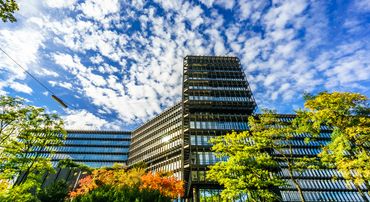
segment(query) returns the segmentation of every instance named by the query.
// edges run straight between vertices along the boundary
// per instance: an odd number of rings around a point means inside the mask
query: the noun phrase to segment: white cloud
[[[370,0],[355,0],[357,1],[353,1],[354,5],[355,8],[361,11],[367,12],[370,11]]]
[[[0,29],[0,46],[15,60],[25,69],[29,69],[31,65],[37,63],[39,57],[38,52],[39,48],[43,45],[44,38],[41,32],[35,29],[29,28],[28,27],[17,30]],[[11,72],[13,78],[24,79],[26,75],[25,72],[6,56],[2,53],[0,56],[0,68],[5,70]]]
[[[60,86],[67,89],[71,90],[73,87],[74,86],[70,83],[66,82],[63,82],[59,83],[59,85]]]
[[[234,0],[216,0],[215,3],[215,4],[220,6],[226,9],[231,9],[233,8],[235,3],[234,4]]]
[[[44,68],[40,69],[39,71],[35,72],[37,74],[43,76],[57,77],[60,75],[54,71]]]
[[[211,10],[211,14],[207,16],[201,7],[187,2],[175,1],[157,1],[166,10],[166,14],[162,16],[155,15],[156,9],[147,7],[140,15],[131,12],[126,18],[134,17],[140,21],[141,27],[151,31],[149,36],[144,30],[130,34],[118,33],[105,26],[101,27],[97,22],[78,19],[67,19],[61,27],[56,24],[52,27],[56,35],[61,35],[63,40],[59,42],[78,52],[93,51],[98,53],[89,59],[95,66],[86,65],[77,55],[58,53],[53,56],[56,62],[76,76],[83,93],[96,105],[116,112],[121,119],[127,122],[142,121],[161,111],[161,107],[173,104],[173,100],[179,99],[181,91],[182,57],[188,54],[214,54],[218,55],[233,54],[241,56],[242,64],[246,70],[247,75],[254,74],[249,81],[253,89],[257,89],[264,93],[256,92],[255,96],[259,102],[282,99],[289,100],[305,91],[311,91],[323,84],[323,79],[319,77],[319,72],[326,69],[330,69],[334,61],[328,61],[328,57],[321,58],[322,62],[310,58],[310,49],[319,45],[323,36],[320,32],[324,32],[325,20],[322,20],[324,14],[319,8],[324,6],[319,3],[310,3],[304,0],[297,1],[275,2],[271,8],[265,9],[269,2],[263,1],[248,2],[238,1],[236,8],[233,1],[224,2],[218,1],[202,1],[208,8],[216,5],[229,9],[235,9],[241,21],[225,26],[226,23],[223,16],[215,10]],[[265,29],[264,38],[258,33],[245,29],[246,23],[259,24]],[[112,61],[119,62],[120,66],[103,65],[102,56]],[[300,32],[306,30],[306,38],[297,38]],[[143,8],[142,4],[138,2],[134,9]],[[146,109],[136,107],[136,105],[144,105]],[[86,18],[92,15],[83,11]],[[305,44],[304,39],[311,42]],[[358,81],[359,77],[355,77],[354,81]],[[122,78],[117,72],[122,72]],[[185,24],[189,22],[190,28]],[[106,74],[110,75],[108,80]]]
[[[161,0],[157,0],[155,1],[161,5],[163,9],[167,10],[174,9],[176,10],[180,8],[183,3],[182,0],[174,1]]]
[[[72,8],[72,7],[76,2],[76,0],[45,0],[43,1],[48,7],[55,8],[68,8],[66,7]]]
[[[83,109],[81,110],[69,110],[67,111],[68,115],[62,116],[65,126],[66,129],[73,129],[90,130],[119,130],[120,126],[115,122],[110,122],[106,120],[96,116],[90,112],[87,111]]]
[[[239,19],[244,20],[249,19],[247,20],[251,20],[254,24],[257,20],[259,20],[262,14],[262,12],[265,6],[267,6],[268,2],[269,1],[261,0],[242,0],[238,1],[238,7]]]
[[[101,55],[98,55],[94,57],[90,57],[90,61],[95,64],[99,64],[103,62],[104,61]]]
[[[80,4],[79,9],[84,13],[85,17],[89,17],[93,18],[97,20],[102,20],[108,15],[110,15],[118,12],[120,8],[119,1],[117,0],[86,0],[85,2]]]
[[[9,87],[16,91],[28,94],[31,94],[32,92],[32,90],[28,85],[19,83],[20,82],[11,82],[9,85]]]
[[[80,116],[85,115],[90,116],[91,123],[102,121],[103,125],[97,123],[97,127],[105,127],[107,116],[115,116],[121,123],[136,123],[145,121],[178,101],[181,96],[182,72],[182,60],[187,54],[198,55],[235,55],[239,57],[259,105],[271,105],[285,103],[288,107],[304,91],[313,91],[319,89],[336,89],[343,85],[364,90],[363,85],[358,82],[369,80],[368,44],[357,44],[348,39],[328,49],[323,48],[328,40],[329,26],[325,2],[300,0],[273,1],[271,6],[269,1],[236,1],[202,0],[202,4],[184,1],[156,1],[163,10],[155,4],[142,1],[125,2],[88,0],[81,2],[69,0],[55,3],[51,1],[36,3],[36,8],[29,7],[23,12],[28,18],[28,26],[18,29],[0,28],[0,45],[8,48],[30,70],[34,71],[43,77],[49,77],[50,85],[62,87],[77,101],[86,100],[104,117],[98,117],[85,110],[68,112],[72,115]],[[350,33],[361,34],[364,28],[358,18],[344,20],[344,26]],[[25,74],[17,69],[6,68],[8,82],[25,79]],[[0,69],[14,65],[0,55]],[[7,85],[0,83],[0,92]],[[59,16],[53,16],[53,12],[58,12]],[[71,121],[76,128],[78,122]],[[40,11],[40,4],[46,8]],[[14,78],[9,77],[14,73]]]
[[[28,4],[34,4],[33,6],[25,5],[24,2],[19,2],[21,7],[24,5],[25,11],[22,8],[20,12],[25,18],[25,22],[19,24],[15,24],[14,27],[5,26],[1,26],[0,31],[0,46],[3,50],[26,70],[33,72],[40,72],[41,68],[37,65],[40,61],[39,49],[44,48],[45,34],[39,25],[37,19],[41,20],[42,17],[29,17],[37,12],[38,4],[32,1]],[[2,52],[0,52],[0,71],[2,75],[2,79],[13,89],[17,91],[29,94],[33,91],[24,81],[24,84],[18,83],[27,78],[25,71],[16,64]],[[0,92],[5,86],[0,86]]]
[[[200,0],[201,2],[209,8],[213,6],[214,0]]]

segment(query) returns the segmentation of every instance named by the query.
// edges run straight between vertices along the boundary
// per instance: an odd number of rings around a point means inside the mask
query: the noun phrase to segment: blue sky
[[[229,55],[239,57],[252,89],[259,108],[274,108],[281,113],[290,113],[303,105],[302,96],[303,92],[336,91],[348,91],[357,92],[370,96],[370,0],[344,1],[325,1],[292,0],[282,1],[246,0],[237,1],[229,0],[177,1],[159,0],[151,2],[143,1],[93,0],[80,1],[74,0],[24,0],[19,2],[20,8],[16,23],[0,23],[0,46],[69,105],[69,109],[64,109],[52,100],[49,93],[23,72],[2,53],[0,53],[0,94],[23,97],[31,104],[46,108],[51,112],[56,112],[64,118],[67,128],[82,129],[110,129],[131,130],[179,101],[181,96],[182,64],[183,57],[188,54],[197,55]]]

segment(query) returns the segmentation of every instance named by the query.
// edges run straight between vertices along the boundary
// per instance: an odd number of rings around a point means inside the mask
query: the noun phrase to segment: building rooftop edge
[[[180,101],[175,104],[165,109],[161,112],[159,114],[143,123],[133,130],[132,129],[132,133],[133,133],[137,130],[141,128],[143,126],[149,123],[157,118],[161,115],[165,113],[178,105],[181,105],[182,103],[182,101]]]

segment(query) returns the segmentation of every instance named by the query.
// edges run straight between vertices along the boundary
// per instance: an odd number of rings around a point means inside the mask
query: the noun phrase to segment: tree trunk
[[[305,202],[305,199],[301,188],[299,184],[296,180],[293,175],[293,173],[289,165],[288,164],[288,169],[290,177],[290,178],[293,182],[298,191],[301,201],[301,202]]]
[[[19,183],[19,185],[23,184],[26,180],[33,166],[38,159],[39,156],[41,151],[43,148],[44,147],[40,147],[40,148],[37,152],[36,150],[36,155],[31,164],[31,165],[28,166],[24,174],[20,180]],[[44,141],[43,144],[44,145],[46,141]],[[33,146],[29,147],[32,148],[32,147]]]

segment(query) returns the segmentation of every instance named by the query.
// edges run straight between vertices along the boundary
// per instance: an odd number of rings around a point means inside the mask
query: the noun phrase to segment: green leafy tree
[[[224,188],[221,194],[222,199],[226,201],[230,200],[239,199],[243,201],[270,201],[275,199],[278,197],[270,189],[274,187],[284,185],[283,181],[271,173],[278,167],[277,163],[269,153],[267,145],[270,140],[264,137],[258,137],[248,131],[244,132],[240,133],[233,132],[226,135],[217,137],[211,140],[213,144],[212,150],[213,150],[218,158],[226,158],[228,161],[221,161],[210,167],[210,169],[207,173],[207,179],[215,181],[224,186]]]
[[[59,161],[57,167],[60,168],[76,168],[80,169],[84,171],[89,171],[90,173],[93,169],[90,167],[86,165],[81,163],[77,163],[75,162],[71,159],[63,159]]]
[[[28,185],[34,183],[35,189],[40,185],[36,183],[45,171],[53,171],[51,164],[50,159],[42,154],[46,151],[51,152],[53,147],[61,144],[65,133],[62,120],[57,115],[46,113],[44,109],[26,105],[22,99],[5,96],[0,96],[0,136],[1,140],[0,145],[1,152],[0,153],[0,183],[4,183],[8,181],[18,178],[12,189],[8,189],[8,193],[12,193],[12,190],[19,186],[24,184]]]
[[[39,202],[38,198],[35,195],[35,189],[40,186],[40,182],[37,181],[32,179],[29,179],[24,183],[18,186],[16,186],[12,188],[7,187],[6,189],[0,190],[0,201],[3,202]]]
[[[365,185],[369,191],[370,189],[370,116],[369,99],[365,96],[357,93],[337,92],[330,93],[324,92],[315,96],[309,95],[306,96],[305,109],[297,112],[299,119],[297,123],[300,126],[301,132],[308,132],[314,135],[318,135],[324,126],[330,126],[332,130],[331,138],[331,142],[325,146],[319,156],[324,164],[329,167],[336,168],[342,175],[348,184],[353,183],[364,201],[369,201],[360,187]]]
[[[168,197],[162,196],[159,191],[155,190],[139,190],[135,188],[125,186],[123,187],[115,187],[108,185],[104,185],[97,188],[86,194],[77,197],[72,200],[74,202],[117,202],[115,201],[130,202],[134,201],[143,202],[169,202],[173,200]]]
[[[298,191],[301,201],[305,201],[302,189],[297,179],[306,169],[317,169],[320,165],[316,156],[306,156],[298,157],[294,155],[293,146],[293,140],[297,139],[298,134],[295,125],[290,122],[283,119],[273,111],[269,110],[263,110],[263,113],[257,117],[250,117],[248,121],[250,127],[250,131],[239,133],[234,132],[223,136],[217,137],[211,141],[214,145],[212,148],[220,158],[227,157],[227,162],[219,162],[215,164],[207,174],[208,179],[217,181],[225,187],[221,195],[225,199],[230,199],[246,193],[247,199],[252,201],[271,200],[276,199],[276,194],[272,191],[274,187],[285,185],[284,180],[276,174],[279,168],[279,164],[282,164],[287,171],[290,179]],[[307,145],[309,140],[304,140]]]
[[[308,155],[300,156],[295,155],[294,150],[294,141],[303,140],[303,144],[308,144],[315,139],[306,133],[306,138],[302,139],[302,133],[300,133],[300,129],[297,125],[297,117],[292,121],[284,119],[273,110],[263,110],[263,113],[257,117],[250,117],[248,121],[250,128],[250,130],[255,136],[268,139],[268,141],[263,141],[266,147],[270,149],[269,153],[273,156],[273,160],[283,165],[282,167],[288,171],[289,178],[297,190],[301,201],[306,201],[300,184],[297,180],[304,172],[310,169],[318,169],[322,166],[317,156]]]
[[[17,4],[15,0],[0,0],[0,18],[1,18],[3,22],[7,22],[8,20],[11,22],[16,22],[16,18],[14,16],[14,12],[19,10],[18,4]]]
[[[26,110],[22,105],[22,100],[18,98],[15,98],[7,96],[0,96],[0,149],[1,149],[5,148],[3,146],[6,141],[13,136],[17,129],[17,125],[21,122],[23,117],[25,116]]]

